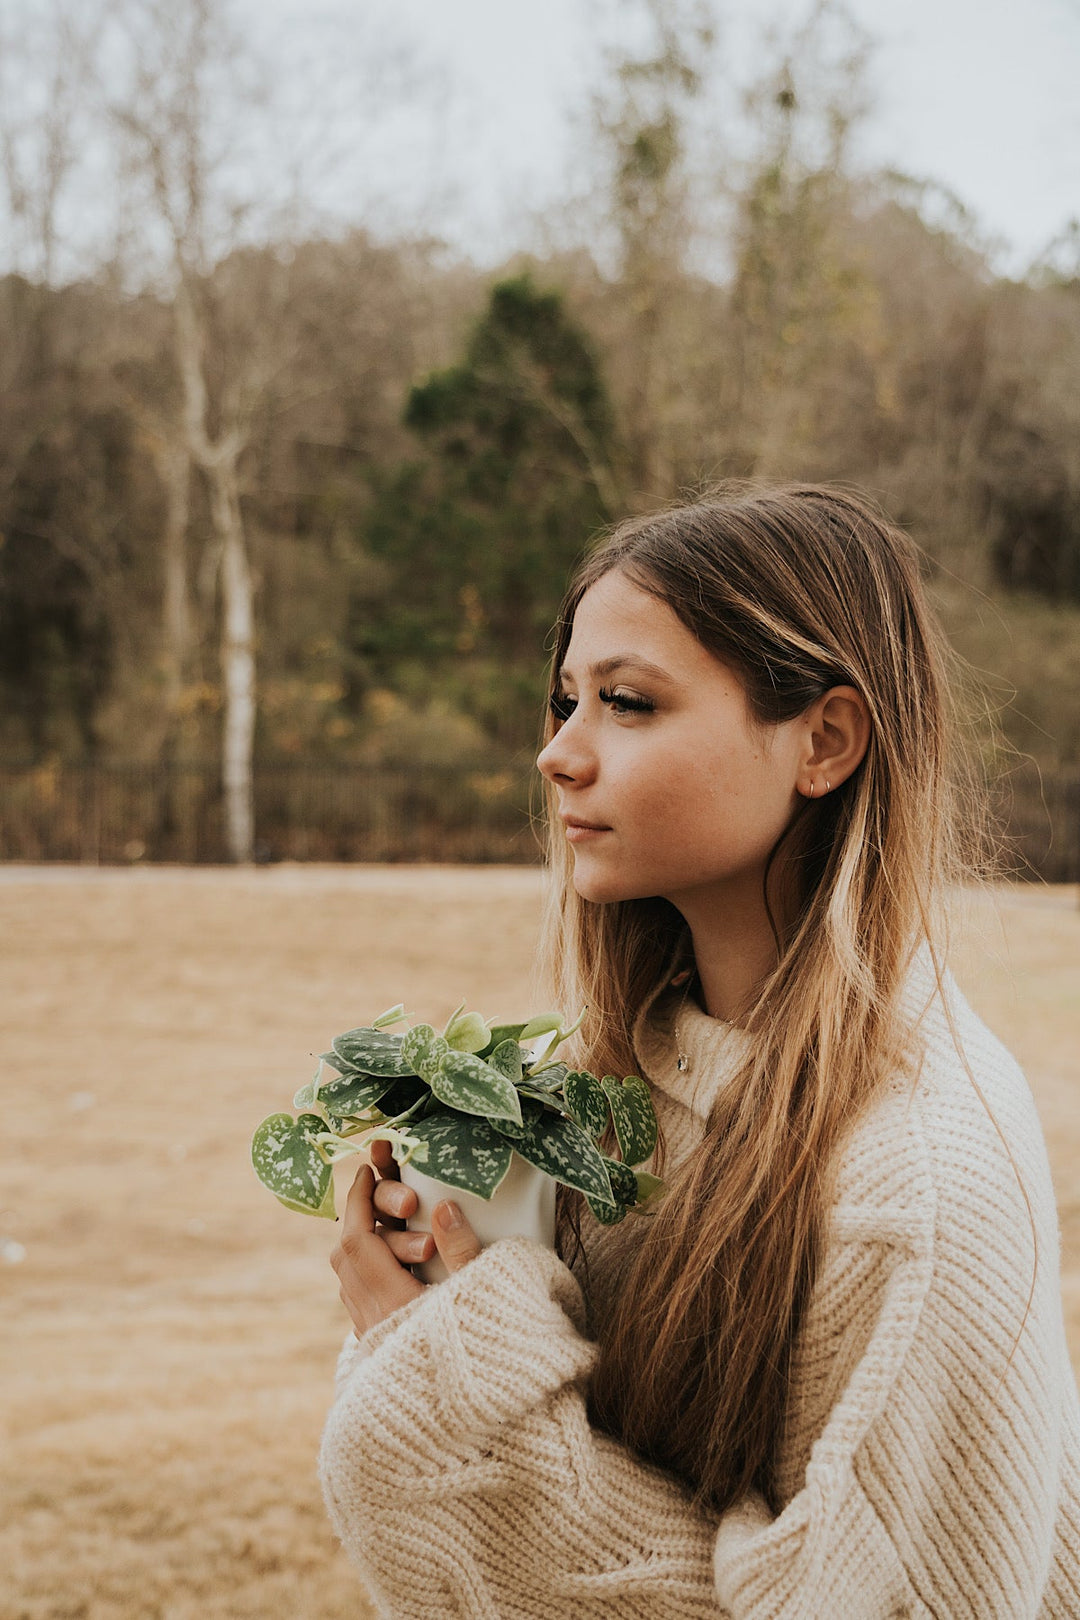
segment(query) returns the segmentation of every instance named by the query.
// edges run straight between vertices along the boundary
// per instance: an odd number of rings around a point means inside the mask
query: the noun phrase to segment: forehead
[[[628,664],[648,662],[673,680],[690,680],[723,668],[664,601],[639,587],[618,570],[611,570],[594,583],[583,595],[575,611],[571,635],[561,669],[567,679],[585,679],[597,664],[605,664],[609,673],[616,658]]]

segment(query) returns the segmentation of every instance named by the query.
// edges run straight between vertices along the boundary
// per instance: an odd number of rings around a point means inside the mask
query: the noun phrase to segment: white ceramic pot
[[[418,1209],[408,1220],[409,1229],[433,1231],[432,1215],[435,1205],[448,1197],[457,1203],[483,1246],[507,1236],[521,1236],[533,1239],[550,1248],[554,1248],[556,1181],[527,1162],[514,1151],[508,1172],[490,1200],[449,1186],[425,1175],[410,1163],[399,1167],[400,1182],[416,1190],[419,1201]],[[437,1254],[430,1260],[410,1267],[421,1282],[432,1283],[444,1280],[448,1274],[441,1257]]]

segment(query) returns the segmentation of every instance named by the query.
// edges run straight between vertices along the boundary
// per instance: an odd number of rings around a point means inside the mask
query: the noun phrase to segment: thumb
[[[479,1254],[482,1246],[457,1203],[451,1200],[443,1200],[434,1209],[432,1218],[433,1234],[438,1251],[449,1273],[460,1269]]]

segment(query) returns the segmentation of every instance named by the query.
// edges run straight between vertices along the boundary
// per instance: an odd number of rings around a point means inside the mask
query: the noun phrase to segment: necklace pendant
[[[677,1068],[679,1072],[686,1072],[689,1067],[689,1061],[687,1056],[683,1053],[679,1053],[677,1063]]]

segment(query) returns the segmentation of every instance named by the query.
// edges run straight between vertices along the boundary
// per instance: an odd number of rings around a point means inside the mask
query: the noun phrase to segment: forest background
[[[395,233],[362,218],[330,224],[315,203],[327,171],[341,171],[434,89],[410,54],[386,43],[275,67],[227,0],[56,0],[35,25],[0,37],[0,194],[8,245],[0,283],[0,854],[8,858],[185,859],[320,857],[536,859],[526,817],[552,628],[569,569],[605,523],[730,478],[826,479],[863,486],[924,546],[932,594],[956,646],[984,676],[969,722],[992,778],[1012,785],[1014,823],[1039,824],[1026,854],[1047,877],[1080,876],[1080,234],[1075,223],[1022,273],[1001,274],[976,219],[942,184],[854,162],[873,44],[840,5],[821,0],[763,50],[751,80],[718,96],[719,18],[697,0],[635,0],[634,44],[598,49],[594,96],[581,111],[580,162],[561,206],[545,210],[500,268],[482,268],[419,226]]]

